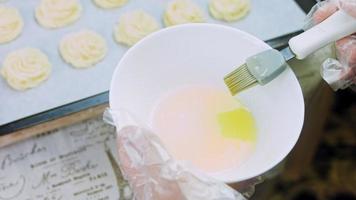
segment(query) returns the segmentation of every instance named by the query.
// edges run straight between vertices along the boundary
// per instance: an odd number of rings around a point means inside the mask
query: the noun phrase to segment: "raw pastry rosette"
[[[88,30],[83,30],[83,31],[72,33],[67,35],[61,40],[59,48],[62,58],[68,63],[77,68],[84,68],[92,66],[101,61],[105,56],[107,52],[107,46],[104,38],[95,32]]]
[[[75,22],[80,17],[82,8],[78,0],[42,0],[36,9],[35,14],[37,20],[40,25],[47,28],[57,28],[66,26]]]
[[[164,18],[163,19],[166,26],[171,26],[180,24],[191,23],[195,23],[204,22],[204,15],[201,9],[194,3],[189,0],[175,0],[169,4],[164,14]]]
[[[21,16],[17,10],[17,9],[9,7],[1,6],[0,7],[0,44],[3,43],[9,42],[15,39],[15,38],[19,36],[22,31],[23,27],[23,21]]]
[[[118,43],[122,43],[131,46],[149,34],[158,30],[160,27],[157,21],[150,15],[143,11],[137,10],[139,11],[135,11],[124,14],[120,17],[119,21],[115,29],[114,35],[115,39]]]
[[[239,19],[243,17],[249,12],[250,8],[250,4],[249,0],[211,0],[209,5],[209,9],[212,16],[217,19],[228,21],[234,21]]]
[[[109,9],[123,6],[128,0],[94,0],[95,4],[100,7],[102,8]]]
[[[47,57],[44,53],[37,49],[33,48],[23,48],[10,53],[6,56],[1,69],[1,74],[7,82],[11,87],[17,90],[24,90],[35,87],[46,80],[49,76],[51,71],[51,65]]]

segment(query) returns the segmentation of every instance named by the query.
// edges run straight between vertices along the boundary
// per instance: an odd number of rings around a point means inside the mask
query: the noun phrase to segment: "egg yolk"
[[[222,135],[227,138],[233,138],[242,140],[247,141],[255,141],[256,139],[256,132],[255,123],[254,119],[252,115],[247,109],[243,108],[239,108],[228,112],[219,113],[217,117],[221,132]]]

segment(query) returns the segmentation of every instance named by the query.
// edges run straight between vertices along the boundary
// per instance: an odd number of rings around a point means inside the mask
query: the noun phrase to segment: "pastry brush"
[[[356,19],[340,10],[319,24],[289,40],[289,46],[280,51],[274,49],[270,49],[257,54],[246,59],[246,63],[242,65],[224,77],[224,81],[233,96],[234,95],[241,91],[257,84],[264,85],[271,81],[284,71],[287,66],[286,60],[287,61],[295,57],[298,59],[303,59],[312,53],[330,43],[356,32]]]

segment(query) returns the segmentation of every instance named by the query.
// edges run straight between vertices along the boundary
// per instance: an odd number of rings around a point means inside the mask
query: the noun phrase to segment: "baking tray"
[[[78,101],[61,106],[50,110],[39,113],[16,121],[0,126],[0,136],[1,136],[26,128],[46,122],[78,112],[92,107],[108,103],[109,97],[109,90],[104,92],[84,99]],[[302,32],[303,31],[299,31],[283,36],[270,40],[266,41],[272,48],[280,49],[286,46],[289,39],[294,36]]]
[[[34,114],[28,117],[26,117],[4,124],[0,126],[0,135],[4,135],[21,129],[29,127],[48,121],[68,115],[95,106],[107,103],[108,101],[108,92],[109,91],[105,90],[101,92],[87,97],[85,97],[68,103],[64,105],[62,105],[45,110],[39,113]],[[295,32],[278,37],[273,39],[265,40],[270,45],[275,48],[280,48],[286,45],[289,38],[301,32],[296,30]],[[262,35],[258,37],[263,37]],[[254,0],[251,1],[254,2]]]

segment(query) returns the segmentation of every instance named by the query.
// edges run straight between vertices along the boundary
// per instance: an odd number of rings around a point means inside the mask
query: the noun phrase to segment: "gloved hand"
[[[190,167],[187,167],[173,159],[161,143],[158,137],[147,128],[133,119],[131,115],[124,111],[107,111],[104,116],[104,120],[116,126],[117,130],[117,139],[119,159],[119,165],[125,178],[129,183],[134,194],[136,200],[203,200],[245,200],[245,198],[238,192],[223,183],[213,179],[198,171]]]
[[[321,74],[324,79],[335,91],[339,89],[344,89],[352,85],[356,85],[356,33],[339,40],[335,43],[337,60],[331,58],[326,60],[322,65]],[[356,0],[325,0],[327,1],[318,2],[311,10],[307,17],[307,20],[305,28],[307,29],[321,22],[327,18],[340,9],[352,16],[356,19]]]

